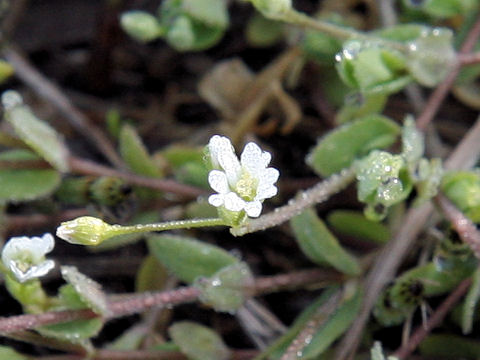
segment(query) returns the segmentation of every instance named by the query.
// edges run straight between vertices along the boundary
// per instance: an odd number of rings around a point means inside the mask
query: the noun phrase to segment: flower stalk
[[[160,223],[144,224],[140,224],[129,226],[115,225],[111,225],[100,219],[93,217],[85,216],[70,221],[64,222],[57,229],[56,235],[66,241],[74,244],[87,245],[98,245],[104,241],[113,237],[121,235],[142,233],[180,229],[185,229],[216,226],[227,225],[223,219],[219,218],[192,219],[188,220],[178,220]]]

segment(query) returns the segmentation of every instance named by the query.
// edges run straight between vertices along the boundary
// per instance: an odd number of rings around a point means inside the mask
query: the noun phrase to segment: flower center
[[[240,197],[246,201],[252,201],[256,195],[258,183],[258,180],[251,175],[251,174],[246,171],[242,171],[241,177],[237,182],[235,186],[235,191]]]

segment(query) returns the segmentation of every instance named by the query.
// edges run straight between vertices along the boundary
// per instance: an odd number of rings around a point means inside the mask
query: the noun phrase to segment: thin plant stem
[[[3,48],[2,53],[10,64],[14,67],[16,76],[19,78],[42,98],[52,104],[70,123],[75,129],[85,136],[87,140],[91,141],[111,163],[120,169],[125,169],[125,166],[108,137],[96,126],[92,124],[86,116],[78,110],[62,92],[61,90],[42,74],[31,64],[16,50],[11,46],[7,46]]]
[[[301,12],[292,9],[284,15],[281,19],[282,20],[298,26],[309,28],[323,32],[336,38],[341,40],[356,39],[366,41],[373,41],[384,44],[392,48],[403,52],[408,51],[408,47],[405,45],[399,42],[382,39],[357,30],[340,26],[317,19],[311,17]]]
[[[354,164],[351,167],[343,170],[338,174],[333,175],[327,179],[319,183],[310,189],[300,192],[296,197],[289,200],[288,204],[278,208],[271,212],[262,216],[257,219],[250,220],[244,224],[229,231],[235,236],[241,236],[245,234],[267,229],[282,224],[300,213],[307,208],[324,201],[334,194],[339,192],[349,185],[355,178]]]
[[[101,176],[111,176],[120,178],[133,185],[143,186],[161,191],[168,192],[188,197],[196,197],[206,194],[205,190],[191,186],[185,185],[172,180],[152,178],[141,176],[127,172],[117,170],[110,167],[104,166],[94,162],[76,157],[70,155],[69,160],[69,165],[72,173],[84,175]]]
[[[201,291],[195,287],[181,287],[174,290],[169,291],[116,296],[108,304],[109,314],[105,319],[107,320],[143,312],[154,307],[166,307],[197,301]],[[319,283],[328,284],[341,283],[344,279],[343,275],[331,270],[313,269],[266,277],[257,278],[254,282],[246,291],[253,295],[260,295],[280,291],[278,290],[300,288]],[[88,309],[49,312],[40,314],[30,314],[0,318],[0,334],[12,333],[47,325],[67,322],[80,319],[89,319],[99,317],[99,315]]]
[[[460,237],[470,248],[476,257],[480,260],[480,233],[477,229],[475,224],[458,209],[444,195],[436,195],[435,201],[447,219],[451,222],[453,227],[457,232]]]
[[[414,351],[424,338],[430,333],[432,329],[438,326],[443,320],[447,314],[464,295],[467,291],[471,284],[471,279],[464,279],[457,287],[442,303],[436,310],[434,314],[430,317],[426,324],[418,327],[405,345],[396,351],[393,355],[399,359],[405,359]]]
[[[163,231],[177,229],[186,229],[195,228],[216,226],[227,225],[223,219],[219,218],[206,218],[204,219],[176,220],[161,223],[145,224],[139,224],[130,226],[112,225],[109,231],[112,231],[112,236],[119,235],[141,233],[159,231]]]
[[[462,54],[458,54],[458,60],[463,66],[476,64],[479,63],[480,63],[480,52],[473,52],[475,53]]]

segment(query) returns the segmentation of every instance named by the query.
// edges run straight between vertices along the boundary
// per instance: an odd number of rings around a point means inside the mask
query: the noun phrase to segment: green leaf
[[[391,235],[389,229],[384,225],[378,222],[372,221],[367,219],[362,212],[345,210],[337,210],[329,213],[327,220],[328,224],[338,233],[360,239],[380,244],[384,244],[390,239]]]
[[[403,54],[395,50],[382,46],[378,43],[355,40],[345,42],[342,50],[336,57],[337,62],[336,67],[339,74],[346,84],[365,93],[377,93],[388,94],[397,92],[409,83],[410,79],[406,72],[406,62]]]
[[[196,20],[205,24],[206,25],[214,27],[225,28],[229,25],[229,18],[225,0],[183,0],[182,7],[186,14],[187,14]]]
[[[480,222],[480,173],[476,171],[458,171],[454,172],[450,172],[445,175],[442,180],[441,188],[444,193],[454,204],[457,207],[469,217],[472,221],[476,223]]]
[[[162,2],[160,9],[160,24],[166,31],[165,37],[168,43],[173,47],[179,51],[197,51],[205,49],[214,45],[220,40],[224,33],[228,24],[228,14],[226,9],[226,5],[223,0],[167,0]]]
[[[147,42],[152,41],[160,37],[163,33],[163,29],[160,25],[156,17],[146,12],[142,11],[129,11],[122,14],[120,20],[120,24],[122,28],[125,32],[136,40],[143,42]]]
[[[69,170],[68,159],[68,150],[60,136],[49,124],[37,118],[31,111],[28,106],[24,105],[21,97],[16,91],[7,91],[2,94],[2,100],[5,110],[5,118],[12,126],[15,131],[22,140],[44,159],[61,172],[66,172]]]
[[[303,351],[302,359],[317,359],[317,357],[328,349],[331,344],[343,334],[354,320],[359,309],[362,301],[361,291],[358,290],[347,299],[342,299],[341,303],[336,310],[323,325],[318,330],[313,336],[310,342]]]
[[[253,276],[247,264],[243,262],[239,262],[222,268],[211,277],[207,278],[200,277],[195,280],[194,286],[200,289],[201,293],[199,298],[201,302],[212,307],[217,311],[228,312],[233,312],[239,309],[243,304],[247,295],[246,292],[250,290],[246,287],[252,285],[253,281]]]
[[[341,107],[336,116],[336,123],[343,124],[362,117],[372,114],[378,114],[384,109],[388,96],[384,94],[374,93],[376,94],[362,94],[358,92],[346,96],[343,106]]]
[[[13,349],[9,347],[0,345],[0,357],[1,359],[16,360],[27,360],[31,358],[26,356],[25,356],[17,352]]]
[[[428,336],[425,340],[423,340],[419,347],[421,354],[430,357],[435,358],[464,359],[478,359],[480,356],[480,343],[475,339],[470,339],[460,336],[449,334],[433,334]]]
[[[128,166],[134,173],[151,177],[161,177],[162,175],[160,170],[153,161],[150,156],[141,139],[135,129],[129,125],[124,125],[121,130],[119,138],[119,150],[122,157]]]
[[[188,283],[192,283],[199,276],[209,277],[213,275],[223,267],[236,263],[240,260],[219,247],[202,242],[192,238],[180,236],[164,234],[165,235],[156,235],[149,237],[147,241],[150,252],[163,264],[180,279]]]
[[[410,42],[408,47],[407,60],[408,69],[411,75],[422,85],[432,87],[438,85],[447,75],[450,71],[456,60],[456,54],[453,45],[453,34],[451,30],[444,28],[436,28],[425,31],[416,39]]]
[[[291,219],[290,223],[297,241],[304,254],[311,260],[319,265],[323,265],[327,264],[344,273],[351,275],[358,275],[361,270],[356,258],[345,251],[341,246],[336,238],[332,235],[323,222],[312,209],[309,209]]]
[[[158,291],[164,289],[168,278],[168,274],[166,268],[161,264],[158,261],[153,255],[148,255],[142,262],[136,276],[135,287],[137,292]]]
[[[250,46],[257,47],[264,47],[273,46],[281,40],[283,36],[285,27],[283,23],[278,21],[271,20],[266,18],[256,11],[249,19],[245,31],[245,35],[247,42]]]
[[[357,290],[355,293],[342,300],[337,309],[314,334],[309,345],[303,350],[303,356],[299,359],[318,359],[329,347],[333,342],[343,334],[354,319],[360,307],[361,301],[361,291]],[[280,359],[290,344],[304,328],[307,323],[319,310],[338,289],[338,286],[324,290],[323,294],[305,309],[301,313],[295,320],[287,332],[278,339],[254,360],[271,359]]]
[[[307,162],[319,175],[326,177],[338,172],[352,164],[354,160],[367,154],[370,150],[378,148],[386,148],[394,143],[400,131],[400,127],[393,121],[385,117],[378,115],[369,115],[353,122],[342,126],[334,130],[321,139],[308,155]]]
[[[79,272],[77,268],[72,266],[62,266],[61,271],[62,277],[70,284],[71,284],[78,295],[87,307],[91,309],[96,313],[103,315],[107,315],[110,313],[107,300],[105,294],[101,289],[101,285]]]
[[[473,279],[472,284],[468,292],[463,305],[462,324],[462,330],[463,334],[467,334],[471,333],[472,329],[473,323],[475,316],[476,307],[480,298],[480,268],[477,268],[473,275]]]
[[[95,319],[81,320],[76,320],[59,324],[51,325],[35,329],[43,335],[55,338],[57,339],[68,340],[74,343],[82,343],[84,340],[89,339],[97,335],[103,327],[103,320],[99,318],[93,318]]]
[[[5,202],[15,202],[28,201],[45,197],[53,193],[60,184],[61,180],[60,173],[53,169],[0,169],[0,203]],[[16,162],[21,163],[22,161],[39,160],[39,157],[27,150],[11,150],[0,153],[0,160]]]
[[[188,356],[189,359],[196,360],[226,360],[230,358],[230,352],[219,335],[212,330],[204,326],[188,321],[184,321],[173,324],[168,331],[175,344],[179,346],[181,350],[181,352]]]

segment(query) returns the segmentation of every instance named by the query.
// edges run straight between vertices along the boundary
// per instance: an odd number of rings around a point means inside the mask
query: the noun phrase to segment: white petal
[[[225,193],[229,192],[229,188],[226,174],[224,172],[217,170],[212,170],[211,172],[210,170],[208,177],[208,181],[212,189],[221,194],[225,194]]]
[[[234,149],[230,141],[227,137],[220,136],[215,134],[209,141],[208,148],[213,166],[218,169],[219,165],[219,154],[226,153],[234,153]]]
[[[273,185],[278,179],[280,174],[278,170],[274,168],[266,168],[262,173],[260,178],[259,179],[259,185],[262,184],[266,184]]]
[[[243,210],[246,204],[246,202],[242,199],[235,193],[233,192],[229,192],[231,193],[226,194],[224,198],[224,205],[227,210],[234,211],[239,211]]]
[[[263,152],[257,144],[251,142],[246,144],[244,149],[241,155],[241,163],[244,168],[252,175],[256,175],[267,166],[270,159],[271,155],[267,152]],[[265,163],[266,159],[268,162]],[[265,153],[266,155],[262,154]]]
[[[208,199],[208,202],[215,207],[219,207],[223,205],[224,203],[224,199],[225,195],[215,194],[211,195],[210,195]]]
[[[241,171],[241,167],[240,163],[238,159],[234,153],[223,153],[219,155],[219,160],[220,166],[224,169],[228,182],[232,188],[234,187],[239,178]]]
[[[262,203],[259,201],[253,201],[251,202],[247,202],[245,206],[245,210],[248,216],[251,217],[257,217],[261,214],[262,208]]]
[[[16,265],[13,261],[10,264],[10,269],[17,279],[19,281],[23,283],[28,280],[46,275],[50,270],[54,268],[55,264],[53,260],[46,260],[40,264],[29,267],[26,272],[22,272]]]
[[[267,187],[263,188],[259,188],[257,189],[257,193],[255,197],[255,200],[257,200],[261,201],[265,199],[270,198],[274,196],[278,193],[278,191],[277,187],[272,185],[272,186]]]

